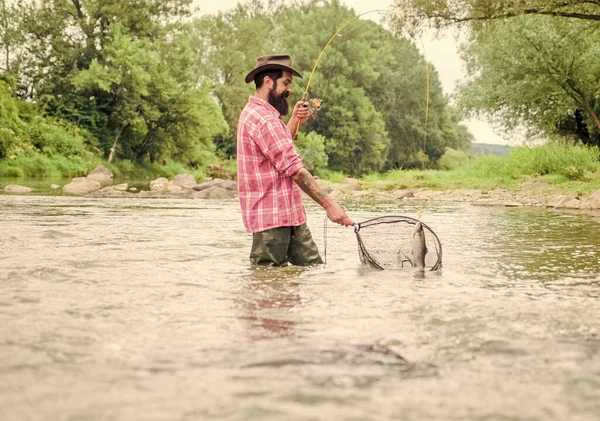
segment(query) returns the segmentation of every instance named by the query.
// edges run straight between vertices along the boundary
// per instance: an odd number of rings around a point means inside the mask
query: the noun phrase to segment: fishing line
[[[361,17],[371,13],[388,13],[388,10],[377,9],[362,13],[345,22],[331,37],[321,51],[313,67],[303,94],[303,101],[307,101],[309,88],[318,65],[326,50],[338,36],[342,37],[342,41],[336,45],[335,53],[337,53],[341,44],[345,41],[343,36],[365,24],[364,23],[355,28],[351,29],[344,34],[340,32],[353,22]],[[426,146],[429,114],[430,92],[430,85],[429,64],[422,38],[421,40],[422,52],[425,63],[426,87],[424,132],[423,147],[424,154]],[[363,263],[368,263],[373,267],[377,269],[384,270],[377,261],[369,254],[359,233],[361,226],[372,221],[366,221],[355,225],[355,232],[359,246],[359,254]],[[435,270],[441,267],[441,244],[436,234],[423,224],[433,235],[436,241],[436,250],[438,250],[438,258],[431,270]],[[392,218],[392,220],[378,221],[377,225],[391,223],[396,224],[400,222],[405,223],[410,220],[415,221],[413,218],[403,217],[381,217],[384,218]],[[325,217],[324,224],[324,263],[326,263],[327,243],[327,217]],[[327,79],[325,91],[329,90],[328,89],[334,64],[332,63],[329,74]],[[300,121],[296,128],[293,138],[297,137],[300,126]],[[405,23],[412,27],[410,23],[406,18],[402,17]],[[422,218],[419,213],[419,220]]]
[[[368,11],[358,15],[349,20],[340,27],[332,36],[321,51],[313,67],[303,95],[303,101],[308,101],[308,92],[316,69],[322,57],[327,49],[336,37],[340,34],[342,30],[353,22],[361,17],[371,13],[388,13],[388,10],[375,9],[375,10]],[[426,51],[422,40],[420,40],[423,51],[423,56],[425,60],[426,82],[425,116],[424,129],[423,152],[425,152],[425,150],[427,139],[428,121],[429,115],[430,89],[429,63],[427,59]],[[297,137],[300,126],[300,121],[295,129],[294,139]],[[405,17],[400,18],[410,27],[412,27],[412,25]]]

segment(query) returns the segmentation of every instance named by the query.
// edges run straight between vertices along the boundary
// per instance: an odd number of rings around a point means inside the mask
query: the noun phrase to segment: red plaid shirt
[[[294,147],[290,132],[282,120],[277,110],[267,102],[251,95],[249,101],[240,115],[237,134],[237,155],[238,191],[244,225],[247,231],[254,233],[282,226],[298,226],[306,221],[306,214],[302,201],[301,190],[290,177],[303,167],[302,159]]]

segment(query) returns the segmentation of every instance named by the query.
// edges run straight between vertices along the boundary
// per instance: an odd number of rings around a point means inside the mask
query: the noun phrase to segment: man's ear
[[[264,83],[269,90],[273,87],[275,82],[274,81],[270,76],[265,76],[264,80],[263,84]]]

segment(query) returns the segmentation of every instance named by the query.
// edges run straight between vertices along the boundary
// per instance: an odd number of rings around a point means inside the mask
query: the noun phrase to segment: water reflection
[[[497,267],[499,274],[511,281],[538,280],[544,283],[551,283],[561,279],[566,275],[580,277],[595,276],[600,270],[600,252],[594,244],[600,236],[600,226],[590,224],[580,215],[557,214],[550,218],[541,212],[519,210],[504,213],[503,222],[494,228],[494,240],[492,248],[498,255]]]
[[[296,336],[296,329],[297,317],[294,311],[301,301],[299,276],[308,269],[303,267],[289,266],[287,267],[254,267],[250,269],[248,276],[243,279],[243,286],[236,301],[241,311],[239,318],[247,325],[247,334],[251,339],[256,340],[279,337],[287,337]]]

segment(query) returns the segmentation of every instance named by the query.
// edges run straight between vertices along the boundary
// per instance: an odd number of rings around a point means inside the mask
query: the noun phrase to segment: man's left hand
[[[307,102],[302,101],[298,101],[295,105],[293,110],[292,117],[292,118],[296,118],[299,122],[299,123],[303,123],[307,121],[310,115],[309,107]]]

